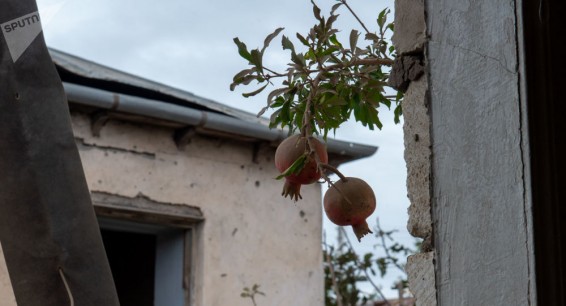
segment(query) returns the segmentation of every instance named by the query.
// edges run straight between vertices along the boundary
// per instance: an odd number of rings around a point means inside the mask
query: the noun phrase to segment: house
[[[282,182],[274,179],[278,174],[273,164],[274,151],[279,142],[286,137],[286,132],[269,129],[263,119],[192,94],[122,72],[52,49],[50,53],[62,80],[68,98],[73,130],[102,234],[103,240],[122,305],[236,305],[250,305],[250,301],[240,296],[244,289],[257,284],[265,296],[256,298],[261,305],[264,297],[271,305],[323,305],[323,296],[321,187],[316,184],[304,187],[302,191],[303,200],[296,203],[281,197]],[[339,141],[328,140],[330,164],[336,165],[372,155],[376,151],[375,147]],[[7,273],[0,264],[0,295],[4,300],[0,305],[16,305],[8,301],[12,293]]]

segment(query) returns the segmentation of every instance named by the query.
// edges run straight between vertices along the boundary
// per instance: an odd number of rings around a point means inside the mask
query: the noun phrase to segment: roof
[[[195,133],[230,138],[257,143],[268,143],[274,146],[288,136],[288,131],[277,129],[269,129],[267,119],[259,118],[252,114],[194,94],[102,65],[50,48],[50,54],[62,80],[71,108],[79,108],[90,112],[96,117],[106,120],[113,118],[122,120],[141,121],[146,123],[170,126],[177,129],[179,139]],[[377,147],[344,141],[328,139],[327,146],[332,165],[371,156],[377,151]],[[98,126],[94,121],[92,127]]]

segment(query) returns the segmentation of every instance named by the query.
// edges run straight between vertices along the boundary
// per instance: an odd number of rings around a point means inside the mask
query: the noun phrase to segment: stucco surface
[[[428,86],[427,77],[422,77],[417,81],[411,82],[409,88],[404,97],[403,104],[404,126],[403,125],[405,150],[404,155],[407,167],[407,187],[408,195],[411,204],[408,209],[409,217],[407,228],[412,235],[418,237],[430,240],[432,232],[430,181],[431,158],[430,125],[430,119],[427,102],[426,94],[428,90]]]
[[[198,248],[195,268],[195,305],[219,306],[230,305],[250,306],[251,300],[239,297],[244,288],[258,284],[266,296],[255,297],[259,305],[323,305],[323,278],[321,245],[322,225],[321,192],[319,185],[306,186],[302,191],[303,200],[295,203],[280,196],[283,182],[274,180],[277,175],[272,159],[274,149],[262,146],[255,163],[252,143],[196,137],[182,151],[178,150],[172,138],[173,129],[111,121],[102,129],[99,139],[92,136],[89,117],[76,113],[72,115],[73,128],[90,190],[128,197],[144,196],[157,202],[183,204],[199,207],[203,213],[205,220],[198,229],[198,238],[193,247]],[[0,267],[0,293],[4,296],[6,274]]]
[[[527,305],[530,299],[529,282],[531,275],[528,247],[530,240],[526,221],[523,153],[521,113],[519,98],[519,74],[517,68],[517,49],[514,1],[459,1],[427,0],[428,56],[432,120],[433,215],[435,238],[438,299],[439,305]]]
[[[392,40],[398,53],[401,54],[411,53],[423,50],[426,39],[426,29],[424,5],[424,0],[395,0],[395,31],[393,35]]]
[[[85,117],[75,115],[72,120],[90,190],[132,197],[140,194],[159,202],[185,204],[201,208],[205,219],[197,245],[199,252],[196,269],[197,305],[249,305],[251,301],[239,297],[243,288],[258,284],[267,297],[258,296],[258,303],[273,305],[321,305],[323,297],[323,279],[321,245],[321,232],[322,222],[320,186],[312,185],[302,190],[303,200],[296,203],[281,197],[282,182],[274,180],[277,173],[272,160],[273,152],[270,148],[259,152],[258,164],[253,162],[253,145],[216,139],[195,138],[180,152],[172,139],[170,129],[134,125],[126,123],[112,122],[102,129],[100,138],[93,138],[89,129],[90,121]]]
[[[8,273],[5,259],[3,253],[1,243],[0,245],[0,306],[17,306],[14,293],[12,287],[10,279]]]
[[[416,306],[436,306],[436,300],[435,277],[434,268],[434,252],[432,252],[422,253],[409,256],[407,260],[406,268],[410,290],[416,298]]]

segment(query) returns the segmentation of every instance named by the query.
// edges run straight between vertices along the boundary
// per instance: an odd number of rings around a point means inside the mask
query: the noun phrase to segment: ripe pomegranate
[[[326,191],[324,198],[324,209],[328,219],[337,225],[342,226],[351,225],[359,242],[362,237],[371,232],[366,220],[374,211],[376,207],[376,199],[373,191],[369,185],[364,181],[358,178],[351,177],[347,177],[346,180],[340,180],[333,184],[333,186]]]
[[[325,145],[316,138],[309,136],[314,150],[307,158],[304,166],[299,173],[289,175],[285,177],[285,182],[282,193],[284,197],[288,196],[295,201],[302,197],[300,193],[301,184],[310,184],[315,182],[321,177],[321,173],[319,172],[314,154],[316,153],[321,163],[328,163],[328,155]],[[276,150],[275,155],[275,166],[281,173],[285,172],[295,161],[309,151],[307,138],[298,134],[289,137],[282,141]]]

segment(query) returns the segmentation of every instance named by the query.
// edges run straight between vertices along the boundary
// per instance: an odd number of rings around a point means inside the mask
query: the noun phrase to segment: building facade
[[[251,301],[240,296],[246,287],[252,288],[256,283],[265,296],[256,296],[258,303],[272,305],[322,305],[324,296],[321,241],[322,227],[321,188],[318,184],[302,187],[302,201],[295,203],[281,196],[282,182],[274,179],[278,174],[272,162],[276,146],[287,135],[283,132],[268,129],[261,119],[179,90],[110,69],[52,49],[51,54],[63,81],[68,96],[73,130],[120,299],[123,305],[250,305]],[[330,162],[335,165],[373,154],[377,148],[344,142],[329,141]],[[0,306],[16,306],[4,261],[0,261]]]

